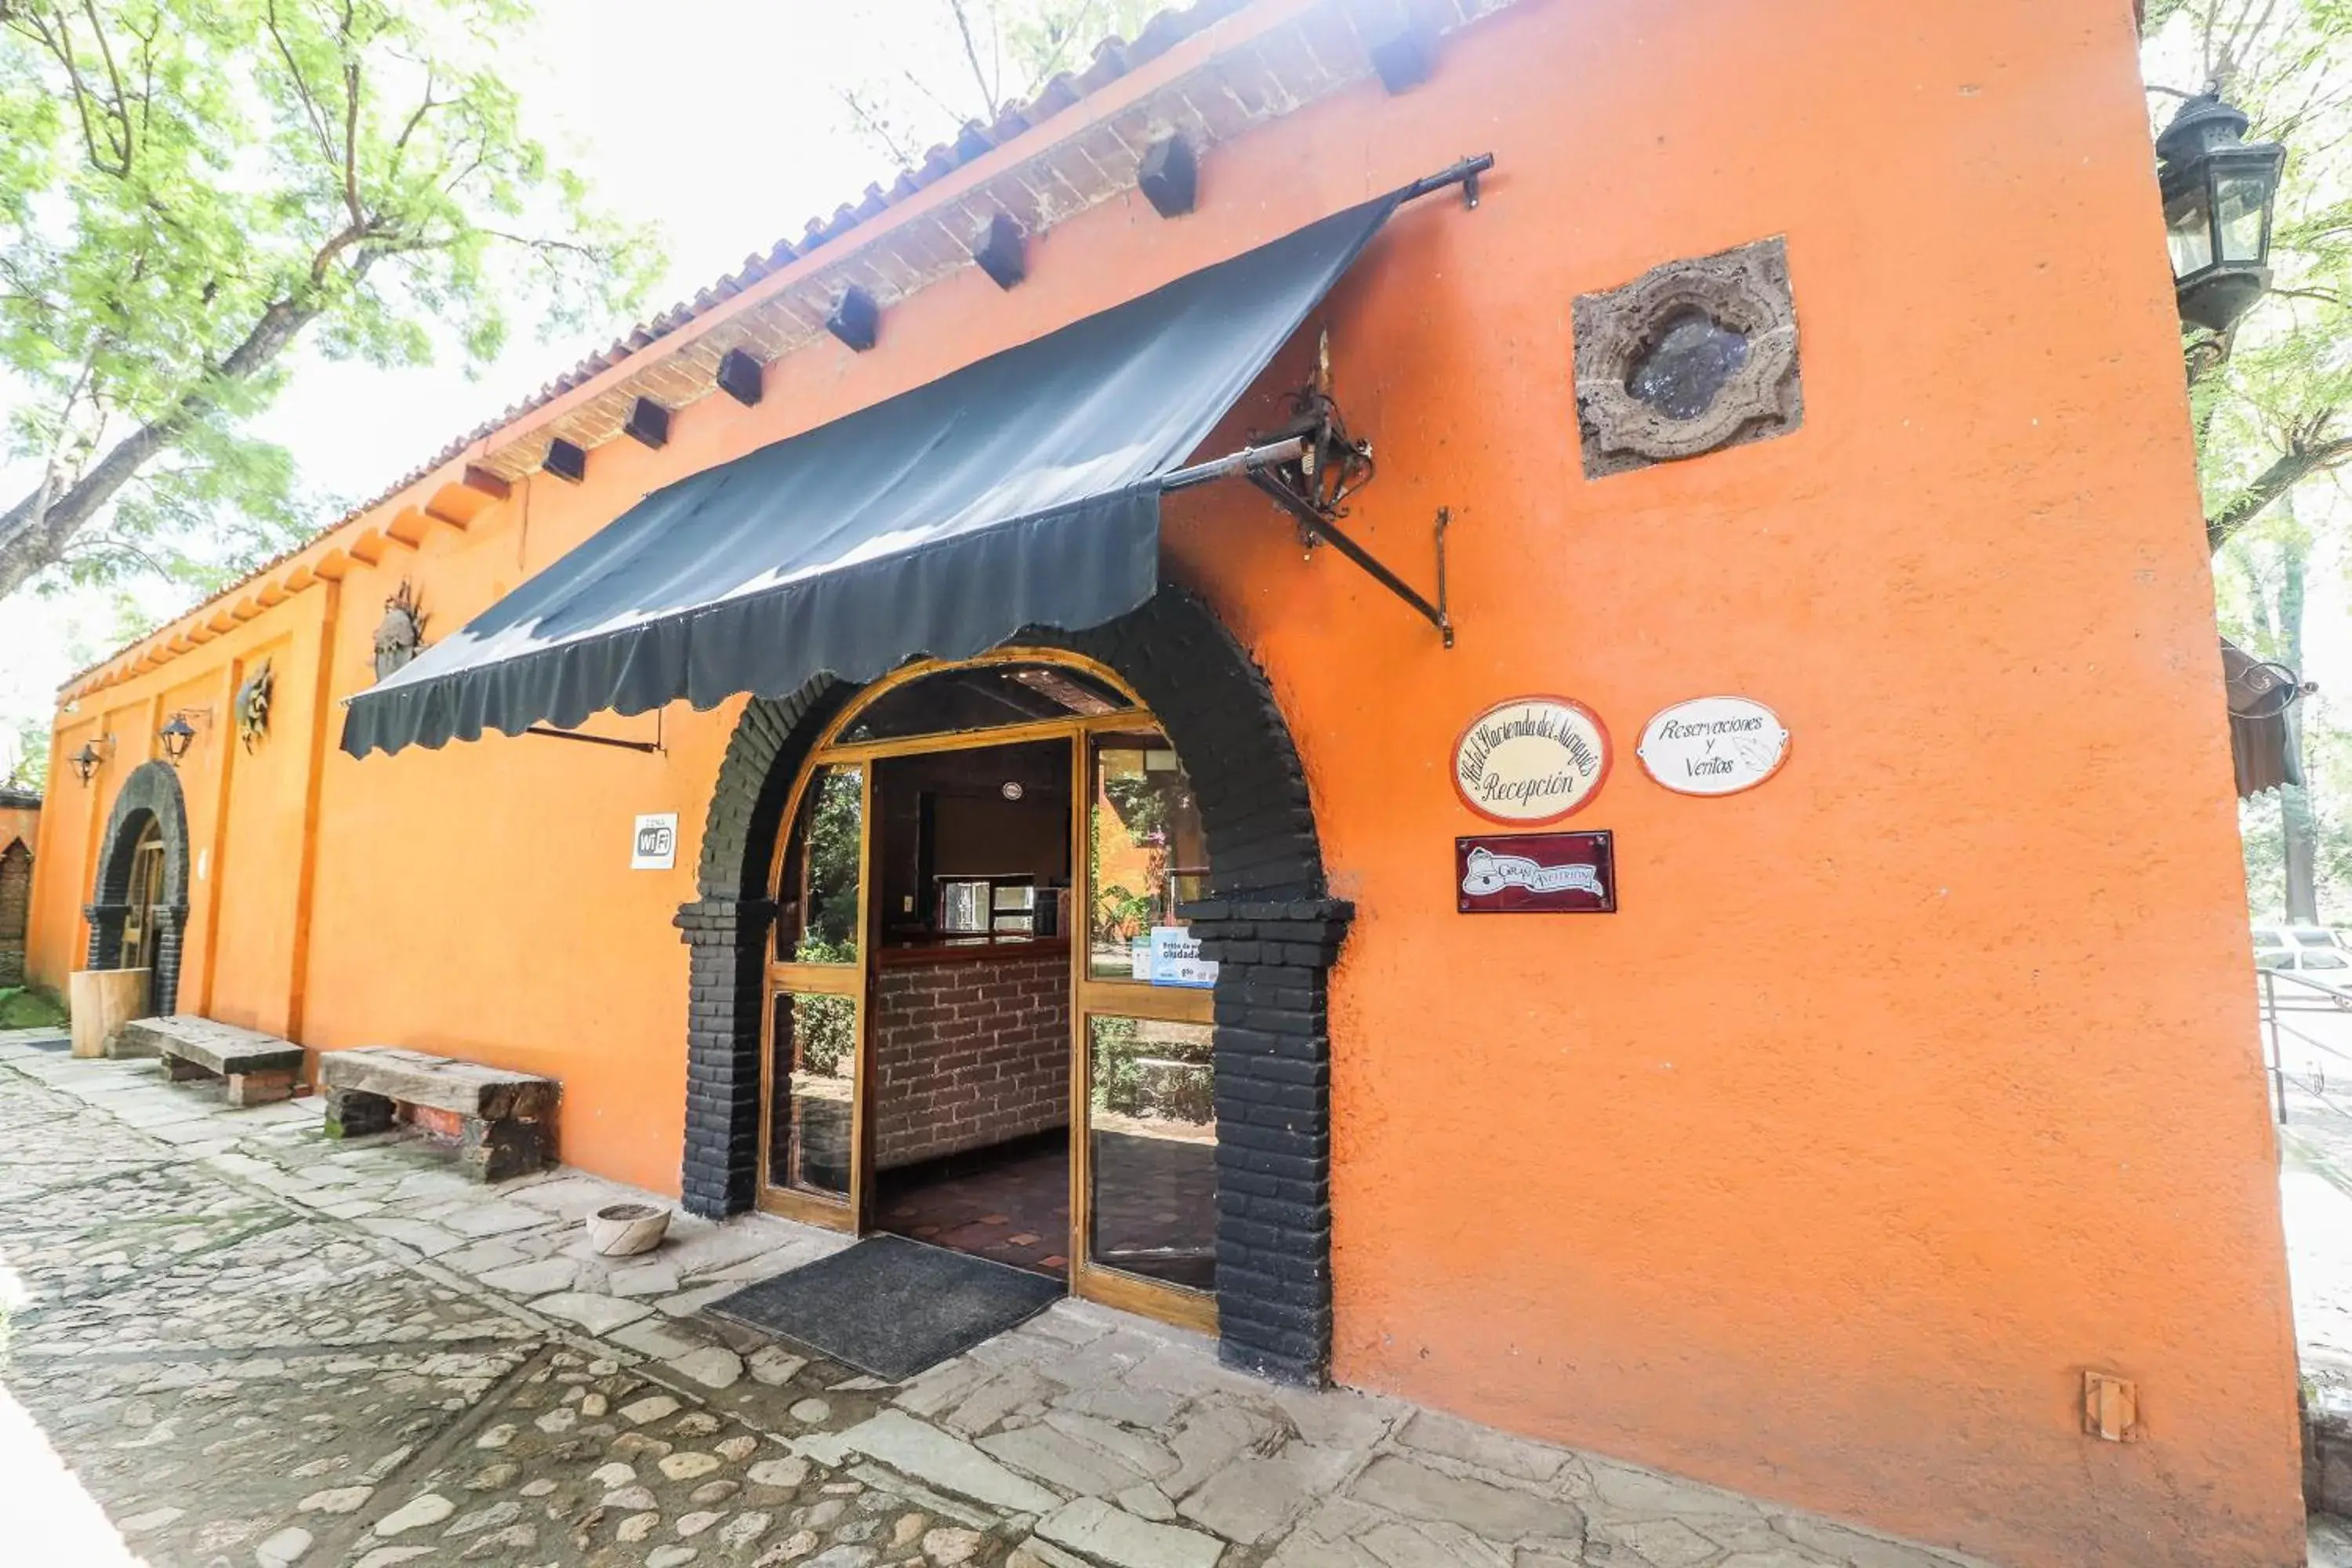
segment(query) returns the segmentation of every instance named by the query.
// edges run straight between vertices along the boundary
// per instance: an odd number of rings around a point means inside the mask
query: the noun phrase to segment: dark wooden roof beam
[[[992,218],[972,247],[974,261],[1001,289],[1009,289],[1023,281],[1026,276],[1025,237],[1019,225],[1008,215],[1000,212]]]
[[[830,332],[853,351],[864,352],[873,348],[878,337],[878,307],[871,295],[862,289],[853,285],[847,288],[825,324]]]
[[[763,395],[764,367],[761,362],[740,347],[727,351],[717,370],[716,379],[719,388],[746,406],[757,405]]]
[[[1194,211],[1197,194],[1197,157],[1190,142],[1181,132],[1172,132],[1150,144],[1139,166],[1138,185],[1150,203],[1163,218],[1171,218]]]
[[[623,432],[649,448],[658,449],[666,445],[669,435],[671,410],[647,398],[640,397],[635,402]]]
[[[584,448],[566,439],[558,437],[551,440],[541,465],[543,470],[574,484],[584,481],[588,453]]]

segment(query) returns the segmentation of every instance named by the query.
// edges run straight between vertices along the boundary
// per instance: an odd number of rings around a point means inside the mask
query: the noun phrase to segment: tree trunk
[[[2352,437],[2308,442],[2299,439],[2258,476],[2230,504],[2206,520],[2210,552],[2217,552],[2268,508],[2313,474],[2327,471],[2352,458]]]
[[[2307,786],[2289,784],[2282,789],[2282,821],[2284,842],[2284,901],[2289,922],[2318,924],[2315,877],[2317,828]],[[2279,594],[2279,627],[2282,661],[2291,669],[2301,670],[2304,662],[2303,636],[2307,544],[2298,531],[2288,530],[2281,543],[2282,578]],[[2291,743],[2297,757],[2303,756],[2303,703],[2290,705],[2285,717]]]
[[[272,363],[320,310],[315,305],[283,300],[268,308],[249,333],[202,384],[186,393],[169,411],[124,437],[70,485],[55,493],[47,475],[26,498],[0,515],[0,601],[5,601],[39,572],[59,560],[75,534],[97,519],[139,471],[214,412],[217,386],[247,379]]]

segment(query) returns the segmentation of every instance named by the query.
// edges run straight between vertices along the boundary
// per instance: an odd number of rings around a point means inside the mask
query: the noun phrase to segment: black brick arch
[[[189,873],[188,839],[184,804],[176,771],[163,762],[150,761],[132,772],[116,798],[104,834],[93,900],[84,910],[89,925],[87,968],[113,969],[121,964],[124,921],[129,912],[129,882],[135,848],[150,819],[160,824],[164,851],[163,895],[153,914],[155,941],[149,1003],[154,1014],[171,1014],[176,1010],[176,993],[186,916]]]
[[[1200,599],[1166,587],[1138,611],[1086,632],[1029,631],[1011,640],[1018,646],[1064,647],[1114,668],[1151,708],[1186,764],[1201,810],[1212,868],[1209,899],[1183,911],[1221,966],[1214,998],[1218,1148],[1217,1292],[1223,1360],[1285,1380],[1320,1382],[1331,1343],[1328,1050],[1326,980],[1352,916],[1351,905],[1328,898],[1308,792],[1294,745],[1263,673]],[[721,767],[704,836],[698,897],[676,917],[692,952],[684,1191],[688,1208],[712,1216],[750,1207],[756,1184],[764,940],[773,910],[765,887],[786,797],[818,733],[855,691],[823,679],[783,700],[755,700],[741,717]]]

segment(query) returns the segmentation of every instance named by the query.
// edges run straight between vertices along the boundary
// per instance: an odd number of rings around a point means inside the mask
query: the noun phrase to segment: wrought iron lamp
[[[80,749],[66,759],[80,783],[86,786],[90,784],[98,769],[110,753],[112,749],[112,739],[110,735],[104,738],[108,743],[103,751],[95,742],[86,741]]]
[[[185,710],[174,712],[158,733],[166,759],[176,768],[184,757],[197,732],[190,723]]]
[[[2186,324],[2225,332],[2269,287],[2271,275],[2267,261],[2275,198],[2286,153],[2282,144],[2242,142],[2250,118],[2210,92],[2188,99],[2157,142],[2159,180],[2179,317]]]

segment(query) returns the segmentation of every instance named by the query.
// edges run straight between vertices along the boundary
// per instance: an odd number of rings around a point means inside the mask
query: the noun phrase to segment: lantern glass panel
[[[2166,204],[2167,240],[2175,279],[2184,279],[2211,265],[2213,258],[2207,185],[2200,179],[2170,198]]]
[[[2268,181],[2259,173],[2225,174],[2215,181],[2219,220],[2216,226],[2221,260],[2234,262],[2259,262],[2262,258]]]

